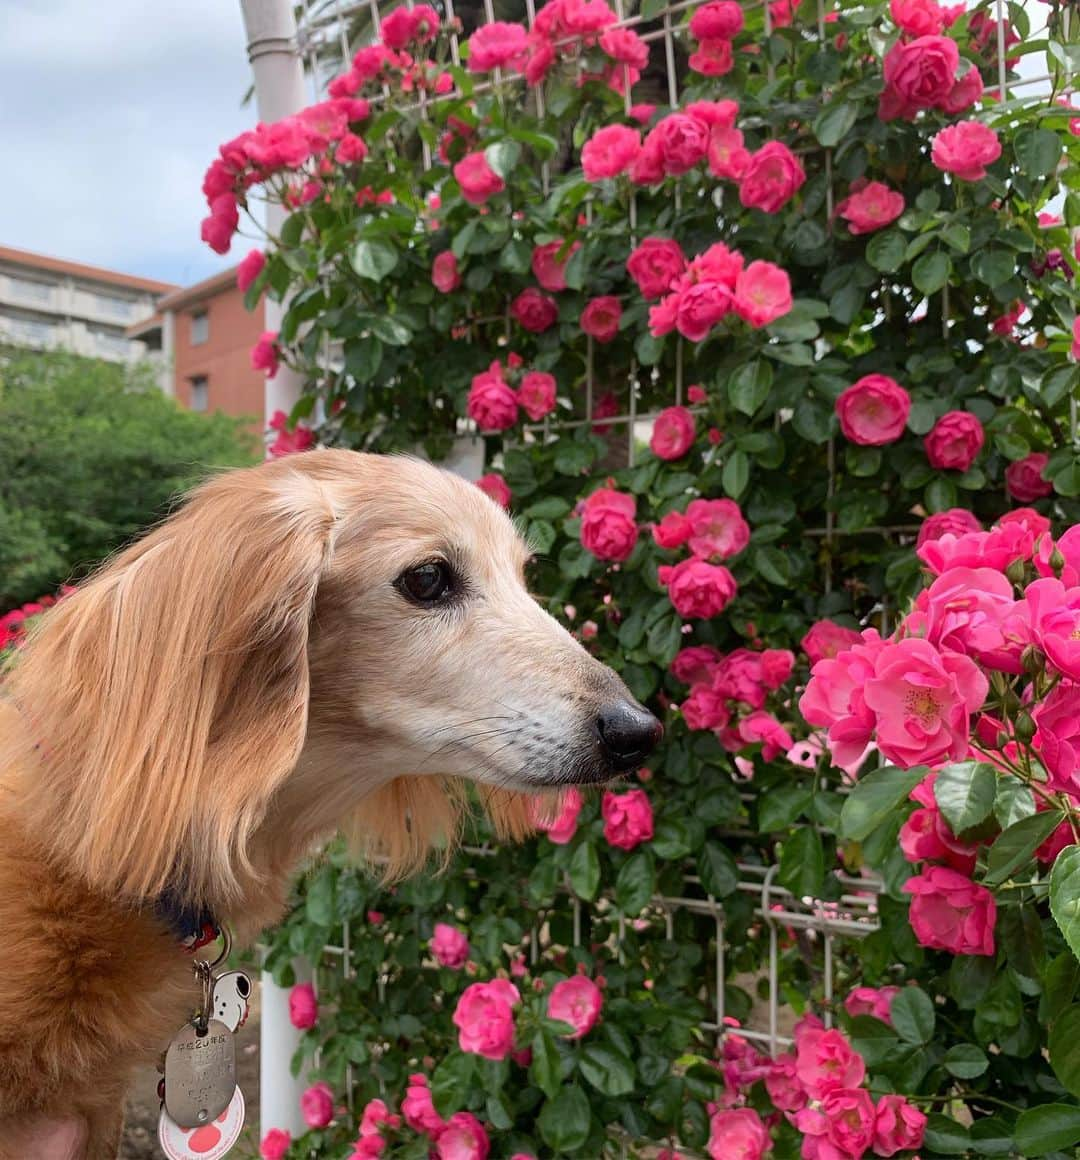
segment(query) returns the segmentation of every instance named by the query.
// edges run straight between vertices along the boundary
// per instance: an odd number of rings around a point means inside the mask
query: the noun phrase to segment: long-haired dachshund
[[[480,490],[437,468],[409,459],[320,451],[221,475],[199,489],[184,507],[49,611],[0,691],[0,1157],[111,1159],[118,1149],[124,1093],[133,1069],[154,1060],[191,1013],[197,985],[169,914],[206,912],[247,940],[282,915],[291,872],[312,847],[343,827],[380,851],[396,874],[420,865],[434,842],[453,838],[462,806],[461,779],[475,782],[500,833],[517,837],[528,829],[528,792],[603,781],[642,762],[662,730],[612,672],[587,654],[529,595],[522,576],[528,552],[506,515]]]

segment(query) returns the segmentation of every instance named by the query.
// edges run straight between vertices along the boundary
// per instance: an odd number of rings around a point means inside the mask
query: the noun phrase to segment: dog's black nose
[[[596,727],[602,749],[607,760],[614,769],[621,772],[635,768],[649,756],[663,735],[663,727],[653,714],[636,702],[627,700],[614,703],[601,710],[596,721]]]

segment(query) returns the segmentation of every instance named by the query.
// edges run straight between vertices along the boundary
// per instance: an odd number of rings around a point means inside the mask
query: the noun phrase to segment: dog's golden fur
[[[46,616],[2,690],[0,726],[0,1157],[27,1158],[25,1136],[35,1118],[64,1127],[38,1149],[105,1160],[115,1155],[123,1093],[133,1068],[155,1058],[189,1013],[195,993],[189,957],[153,913],[153,900],[167,888],[210,910],[246,940],[281,915],[290,873],[311,846],[344,827],[381,850],[393,874],[417,867],[434,843],[452,843],[462,808],[461,777],[475,781],[500,830],[514,837],[528,829],[527,790],[595,776],[581,724],[606,699],[627,695],[615,676],[591,658],[527,596],[521,576],[527,552],[504,513],[474,487],[418,461],[324,450],[220,476],[203,486],[178,513],[117,557]],[[393,585],[403,570],[434,558],[450,560],[462,580],[462,598],[448,611],[417,609]]]

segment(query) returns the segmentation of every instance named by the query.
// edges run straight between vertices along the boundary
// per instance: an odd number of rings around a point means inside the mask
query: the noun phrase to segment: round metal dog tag
[[[217,1019],[210,1019],[205,1034],[200,1036],[195,1026],[189,1023],[173,1037],[166,1054],[164,1104],[170,1118],[181,1128],[193,1129],[209,1124],[229,1107],[237,1088],[234,1038],[228,1027]]]
[[[237,1087],[229,1106],[211,1122],[196,1128],[182,1128],[172,1120],[165,1109],[161,1110],[159,1121],[159,1141],[162,1151],[169,1160],[221,1160],[231,1149],[241,1134],[245,1116],[245,1103],[241,1089]]]

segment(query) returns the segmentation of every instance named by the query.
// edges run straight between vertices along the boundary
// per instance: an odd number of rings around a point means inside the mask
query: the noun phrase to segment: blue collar
[[[177,891],[171,888],[161,894],[154,903],[154,914],[171,932],[183,948],[192,952],[217,940],[222,932],[211,911],[204,907],[195,907],[182,901]]]

